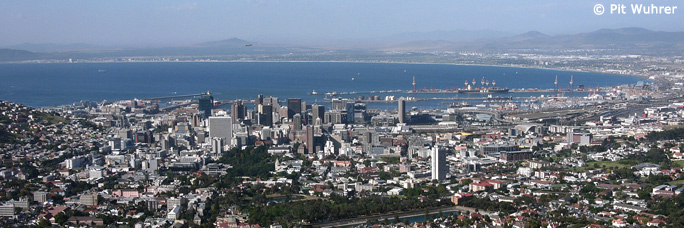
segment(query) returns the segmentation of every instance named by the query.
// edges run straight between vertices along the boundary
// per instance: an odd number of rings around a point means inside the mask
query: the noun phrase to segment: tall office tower
[[[211,152],[215,154],[219,154],[223,153],[224,141],[222,138],[218,138],[218,137],[216,138],[212,138],[211,141],[212,148]]]
[[[335,98],[333,99],[332,100],[332,106],[331,110],[341,111],[345,109],[345,100],[343,100],[340,98]]]
[[[213,139],[217,137],[222,139],[224,143],[225,142],[231,142],[232,137],[233,133],[233,128],[232,130],[233,125],[232,118],[228,116],[222,116],[218,117],[209,117],[209,137]]]
[[[405,123],[406,113],[405,100],[399,100],[398,103],[398,119],[399,123]]]
[[[306,101],[302,101],[301,104],[301,108],[302,120],[304,125],[307,125],[311,124],[311,117],[309,114],[311,111],[311,105],[308,105],[307,107]]]
[[[287,115],[288,119],[292,119],[295,114],[297,114],[301,113],[302,109],[301,104],[302,104],[301,99],[297,98],[292,98],[288,99],[288,111]]]
[[[273,97],[272,96],[264,98],[263,103],[265,105],[270,105],[275,109],[280,109],[280,105],[277,97]]]
[[[446,164],[446,155],[445,151],[440,151],[438,146],[436,145],[432,148],[431,155],[431,179],[434,180],[445,180],[446,178],[447,169]]]
[[[262,127],[261,136],[261,140],[268,140],[271,136],[271,131],[270,127],[264,127],[263,129]]]
[[[281,106],[277,111],[279,117],[276,121],[276,119],[274,119],[274,122],[279,122],[283,120],[281,119],[287,119],[287,116],[289,111],[287,106]]]
[[[242,101],[240,100],[239,100],[232,104],[231,112],[231,116],[234,121],[238,122],[245,119],[245,111],[246,113],[245,107]]]
[[[262,94],[259,94],[255,100],[254,104],[256,105],[260,105],[263,104],[264,100],[264,98]]]
[[[245,107],[245,120],[252,120],[256,121],[255,112],[252,110],[247,110]]]
[[[300,111],[302,112],[306,112],[308,110],[307,106],[306,101],[301,101],[301,107]],[[309,107],[310,109],[310,106]]]
[[[213,106],[213,97],[209,91],[206,92],[208,93],[203,94],[199,99],[198,101],[199,105],[199,110],[202,115],[202,117],[206,119],[210,117],[212,113],[211,113]]]
[[[308,154],[313,154],[316,152],[315,149],[315,145],[314,130],[312,125],[307,125],[306,127],[307,139],[306,144],[308,152]]]
[[[293,129],[296,131],[302,130],[302,121],[301,114],[295,114],[293,117]]]
[[[261,108],[261,114],[259,115],[260,119],[259,124],[260,124],[264,126],[272,126],[273,122],[273,109],[271,105],[262,105]]]
[[[192,115],[192,119],[191,123],[192,127],[197,127],[201,126],[202,122],[202,115],[198,113],[199,114],[194,114]]]
[[[372,134],[370,130],[367,130],[367,131],[363,133],[363,144],[372,144]]]
[[[329,111],[331,112],[326,112],[325,116],[324,123],[341,124],[342,122],[342,113],[339,111]]]
[[[312,104],[312,120],[315,124],[316,119],[319,117],[322,123],[324,121],[325,107],[326,106],[314,104],[313,106]]]
[[[346,105],[346,119],[347,123],[354,123],[354,117],[355,109],[354,107],[355,103],[353,102],[348,102]]]
[[[263,104],[255,104],[254,108],[254,112],[257,114],[262,114],[263,112]]]

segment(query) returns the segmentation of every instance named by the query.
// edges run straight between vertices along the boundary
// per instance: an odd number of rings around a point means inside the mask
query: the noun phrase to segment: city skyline
[[[0,96],[0,227],[245,227],[249,228],[342,227],[420,228],[427,227],[684,227],[684,51],[684,22],[675,1],[641,2],[547,1],[361,1],[263,0],[190,2],[80,1],[62,2],[7,2],[0,14]]]

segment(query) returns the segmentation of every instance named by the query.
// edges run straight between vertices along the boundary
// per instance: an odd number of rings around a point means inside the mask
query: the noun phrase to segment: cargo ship
[[[458,93],[468,94],[481,93],[508,93],[510,89],[506,88],[502,88],[496,87],[496,82],[493,80],[491,84],[492,85],[490,88],[489,84],[490,86],[489,80],[485,81],[484,77],[483,77],[481,82],[481,86],[477,88],[476,83],[477,83],[475,79],[473,79],[472,84],[472,86],[466,79],[465,83],[465,87],[462,89],[458,89]]]

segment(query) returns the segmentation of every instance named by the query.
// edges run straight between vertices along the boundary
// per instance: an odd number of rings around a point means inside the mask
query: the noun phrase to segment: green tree
[[[68,219],[69,217],[63,212],[59,212],[61,213],[56,214],[54,218],[55,218],[55,222],[61,225],[64,225]]]

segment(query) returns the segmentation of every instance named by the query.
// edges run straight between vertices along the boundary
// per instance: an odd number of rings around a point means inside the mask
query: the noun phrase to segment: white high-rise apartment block
[[[430,152],[431,160],[431,179],[434,180],[442,180],[446,179],[446,174],[448,170],[446,164],[446,155],[445,151],[440,151],[438,146],[436,144],[432,149],[431,154]]]

